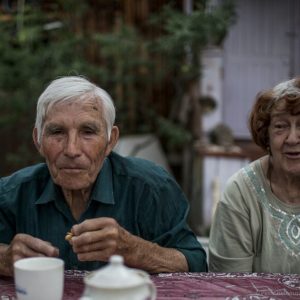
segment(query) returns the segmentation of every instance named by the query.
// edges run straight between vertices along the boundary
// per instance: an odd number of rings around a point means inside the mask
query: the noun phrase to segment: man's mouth
[[[65,167],[61,167],[60,170],[67,173],[79,173],[85,170],[83,169],[85,168],[80,167],[70,166],[63,166]]]

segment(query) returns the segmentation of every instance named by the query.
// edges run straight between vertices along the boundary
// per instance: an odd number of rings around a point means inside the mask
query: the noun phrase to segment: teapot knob
[[[122,256],[118,255],[113,255],[109,258],[109,262],[114,265],[122,265],[124,262],[124,258]]]

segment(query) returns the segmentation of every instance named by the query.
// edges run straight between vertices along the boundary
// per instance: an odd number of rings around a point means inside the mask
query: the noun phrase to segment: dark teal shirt
[[[89,205],[78,221],[74,219],[62,193],[61,188],[53,183],[46,164],[38,164],[18,171],[10,176],[0,179],[0,243],[9,244],[16,233],[25,233],[49,242],[59,248],[60,257],[64,259],[66,269],[78,269],[93,270],[101,267],[104,263],[99,261],[91,262],[80,262],[65,239],[66,234],[74,224],[80,223],[84,220],[100,217],[112,217],[123,227],[133,234],[165,247],[175,248],[184,254],[188,262],[190,271],[206,271],[206,254],[193,233],[188,227],[186,223],[188,208],[188,203],[181,189],[171,176],[160,167],[151,162],[136,158],[127,158],[111,153],[106,159],[92,190]]]

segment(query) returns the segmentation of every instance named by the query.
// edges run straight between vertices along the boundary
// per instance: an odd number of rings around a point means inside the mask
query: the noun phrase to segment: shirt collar
[[[36,201],[35,203],[38,204],[45,204],[49,202],[53,201],[58,198],[61,198],[61,196],[58,190],[58,188],[54,183],[50,176],[49,179],[46,184],[41,195]]]
[[[94,184],[92,192],[90,198],[96,201],[107,204],[115,204],[113,190],[113,183],[112,168],[110,160],[106,158]],[[36,204],[44,204],[55,200],[62,197],[62,193],[59,190],[58,186],[54,184],[53,180],[50,178],[47,183],[40,197],[36,200]]]
[[[111,162],[107,157],[104,161],[103,165],[94,185],[91,196],[91,200],[93,200],[104,203],[109,204],[115,204],[113,189],[113,182],[112,169]]]

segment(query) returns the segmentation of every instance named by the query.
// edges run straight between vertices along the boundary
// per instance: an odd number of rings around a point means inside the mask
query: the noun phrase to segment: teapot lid
[[[141,271],[137,271],[136,269],[132,269],[125,266],[123,257],[118,255],[114,255],[110,257],[108,265],[105,266],[98,270],[93,272],[84,279],[84,280],[87,285],[91,285],[98,288],[108,289],[113,288],[125,288],[137,286],[145,283],[145,272]]]

